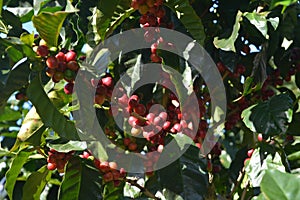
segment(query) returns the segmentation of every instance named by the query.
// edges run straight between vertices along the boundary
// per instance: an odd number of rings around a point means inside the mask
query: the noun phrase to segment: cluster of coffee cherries
[[[170,29],[173,29],[173,23],[167,18],[165,9],[163,6],[163,0],[133,0],[131,4],[132,7],[140,12],[141,16],[139,21],[141,26],[145,29],[144,37],[146,42],[154,42],[151,47],[151,54],[150,58],[152,62],[159,63],[162,61],[161,57],[159,56],[157,52],[157,48],[161,45],[167,45],[171,46],[173,45],[166,42],[160,37],[156,37],[157,33],[159,33],[159,29],[147,29],[149,27],[162,27]]]
[[[111,74],[108,73],[98,81],[96,79],[92,79],[91,82],[92,86],[96,89],[94,100],[94,103],[97,104],[102,105],[105,101],[106,100],[110,100],[110,98],[111,98],[114,86],[113,78],[112,78]]]
[[[102,175],[104,183],[113,182],[115,187],[119,186],[121,182],[122,181],[123,181],[127,174],[124,168],[122,168],[118,169],[118,166],[116,162],[101,161],[93,157],[91,153],[87,151],[84,151],[82,155],[79,156],[85,159],[93,159],[94,161],[95,166],[98,168]]]
[[[64,79],[68,83],[65,85],[64,92],[67,94],[72,94],[74,85],[74,81],[77,73],[79,69],[79,65],[77,61],[77,56],[76,52],[72,51],[61,51],[59,52],[55,55],[50,55],[49,47],[45,44],[41,44],[36,48],[36,52],[38,56],[40,56],[45,59],[46,67],[47,65],[46,72],[47,76],[51,77],[51,78],[54,83],[58,83],[60,81]]]
[[[47,167],[49,170],[53,170],[57,169],[59,173],[63,173],[64,172],[64,168],[66,164],[72,157],[74,153],[74,151],[69,152],[67,153],[59,152],[53,149],[50,149],[49,153],[48,151],[48,155],[47,162],[48,162]]]

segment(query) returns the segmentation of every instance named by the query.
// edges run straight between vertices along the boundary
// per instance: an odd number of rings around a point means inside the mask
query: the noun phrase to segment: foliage
[[[1,138],[0,155],[1,162],[0,169],[1,199],[241,199],[299,199],[300,139],[300,113],[299,109],[300,85],[300,3],[294,0],[229,1],[201,0],[84,0],[30,1],[0,0],[0,134]],[[213,126],[212,113],[214,91],[210,91],[204,80],[211,78],[199,73],[192,65],[175,54],[176,44],[171,43],[169,38],[154,38],[160,27],[177,31],[191,37],[204,47],[216,65],[226,89],[227,113],[221,136],[208,154],[204,155],[201,146],[206,140],[209,128]],[[151,45],[151,49],[139,49],[128,53],[118,52],[118,59],[110,60],[110,54],[104,50],[94,54],[92,50],[112,36],[140,27],[144,30],[143,40]],[[161,77],[155,83],[139,87],[141,80],[149,78],[141,75],[148,72],[145,63],[155,63],[162,66]],[[154,153],[151,162],[138,163],[134,158],[122,164],[119,156],[130,153],[137,153],[141,157],[146,153]],[[153,163],[163,163],[166,156],[174,156],[182,149],[186,151],[177,159],[160,170]],[[76,77],[86,77],[82,94],[76,93]],[[195,94],[198,104],[187,107],[187,113],[180,109],[190,100],[191,94]],[[96,116],[80,121],[74,120],[81,112]],[[91,67],[90,57],[98,57],[97,71]],[[176,147],[174,151],[167,155],[166,150],[173,140]],[[151,105],[159,103],[167,112],[157,109],[149,109]],[[188,50],[182,53],[184,58],[192,56]],[[109,145],[92,140],[105,139]],[[119,155],[109,156],[116,148]],[[92,107],[85,107],[85,102],[91,102]],[[148,27],[156,27],[154,34]],[[122,107],[114,108],[116,101]],[[117,84],[124,75],[126,79]],[[179,79],[173,70],[180,74]],[[175,95],[170,88],[179,93]],[[98,70],[104,65],[104,70]]]

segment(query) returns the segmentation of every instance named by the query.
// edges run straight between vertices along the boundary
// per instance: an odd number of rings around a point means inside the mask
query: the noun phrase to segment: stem
[[[41,150],[38,146],[36,149],[38,152],[39,153],[46,158],[47,158],[47,155],[42,151]],[[1,1],[2,0],[0,0],[0,1]]]
[[[242,181],[245,174],[245,169],[243,168],[238,177],[233,189],[231,191],[227,198],[230,199],[232,199],[233,196],[235,191],[238,187]]]
[[[0,17],[2,14],[2,10],[3,4],[3,0],[0,0]]]
[[[126,178],[125,181],[136,187],[142,191],[140,192],[142,192],[147,196],[153,199],[157,200],[161,200],[161,199],[157,197],[147,189],[146,188],[142,186],[137,183],[137,180],[134,180]]]

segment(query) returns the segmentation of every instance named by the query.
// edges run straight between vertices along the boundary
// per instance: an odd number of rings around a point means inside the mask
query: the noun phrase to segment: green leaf
[[[14,47],[12,46],[11,46],[7,48],[6,51],[8,54],[10,58],[13,62],[17,62],[23,58],[23,53]]]
[[[91,17],[89,17],[89,21],[87,37],[88,42],[91,46],[95,46],[101,40],[103,40],[113,33],[114,30],[127,18],[135,11],[134,9],[130,8],[130,1],[124,0],[114,0],[110,1],[100,1],[99,6],[97,7],[92,8],[92,13],[93,13]]]
[[[299,191],[300,183],[300,178],[295,175],[290,174],[281,172],[277,170],[267,170],[262,180],[261,185],[261,191],[263,195],[266,199],[274,199],[287,200],[291,200],[300,199],[300,189]]]
[[[291,98],[290,98],[288,94],[284,93],[284,94],[277,95],[266,101],[252,106],[246,109],[242,113],[242,117],[245,124],[250,130],[254,132],[261,133],[269,135],[276,135],[281,133],[285,133],[287,129],[287,125],[292,119],[292,114],[293,102]]]
[[[300,151],[296,151],[298,152],[295,152],[287,156],[287,159],[291,161],[299,160],[300,158]]]
[[[300,126],[300,113],[298,112],[299,113],[295,113],[293,114],[293,118],[287,130],[287,134],[292,135],[296,135],[294,136],[298,135],[299,137],[300,133],[299,134]]]
[[[52,148],[59,152],[64,152],[66,153],[72,151],[82,151],[86,149],[87,147],[86,143],[85,142],[73,141],[67,141],[59,139],[51,142],[46,145],[50,148]]]
[[[242,18],[243,13],[239,11],[236,16],[235,23],[233,27],[233,30],[230,37],[229,38],[225,38],[221,39],[218,37],[214,38],[213,44],[214,42],[215,47],[219,48],[225,51],[231,51],[236,52],[235,45],[234,46],[236,38],[237,40],[239,30],[240,28],[240,21]]]
[[[167,193],[164,194],[167,199],[175,199],[172,197],[176,196],[183,199],[204,199],[204,195],[206,194],[208,185],[208,178],[204,171],[206,165],[203,160],[199,158],[199,151],[198,147],[190,146],[184,154],[177,160],[168,166],[158,171],[159,180],[162,186]]]
[[[37,112],[41,118],[43,122],[46,127],[51,127],[54,131],[58,133],[60,137],[63,137],[67,139],[74,140],[78,140],[79,138],[74,123],[71,121],[66,119],[63,114],[60,113],[50,100],[44,90],[38,77],[35,77],[29,85],[27,91],[27,95],[30,100],[35,107]]]
[[[1,148],[0,148],[0,157],[6,156],[9,155],[14,155],[9,151],[5,149]],[[2,135],[2,134],[1,133],[1,135]]]
[[[197,41],[200,45],[204,45],[205,37],[206,37],[203,25],[201,20],[193,8],[188,0],[167,0],[164,5],[168,6],[173,12],[177,14],[177,16],[188,31]]]
[[[12,109],[8,106],[6,106],[3,111],[1,111],[0,117],[0,121],[14,121],[19,119],[23,116],[22,115],[20,111],[17,111]]]
[[[22,142],[27,142],[35,146],[37,146],[40,144],[40,140],[43,132],[44,132],[45,128],[43,123],[35,108],[33,107],[32,107],[25,117],[25,118],[22,123],[22,125],[17,136],[17,139]]]
[[[255,187],[259,187],[260,185],[266,169],[277,169],[283,171],[285,171],[285,167],[283,165],[281,161],[281,156],[276,152],[274,156],[274,158],[270,153],[266,158],[262,158],[260,150],[260,148],[256,148],[251,157],[250,162],[246,165],[245,170],[251,181],[251,184]]]
[[[23,195],[22,199],[25,200],[38,200],[40,199],[40,195],[42,192],[47,183],[51,178],[52,172],[47,169],[47,166],[44,166],[37,171],[38,172],[33,172],[28,178],[23,188]]]
[[[298,1],[296,0],[272,0],[270,6],[270,10],[278,6],[282,5],[283,6],[283,10],[284,12],[285,8],[292,4],[296,3]]]
[[[0,21],[0,32],[6,34],[8,33],[8,28],[5,24],[1,18]]]
[[[243,96],[247,96],[249,93],[250,95],[253,90],[253,89],[252,87],[254,78],[252,77],[247,77],[243,86]]]
[[[108,182],[110,183],[106,183],[103,190],[103,199],[125,199],[123,193],[123,189],[125,185],[123,181],[118,187],[116,187],[114,186],[114,182]]]
[[[63,200],[78,199],[102,199],[101,194],[102,189],[101,188],[102,178],[97,168],[95,168],[94,164],[91,160],[81,159],[78,157],[73,157],[68,163],[66,167],[65,175],[61,184],[59,192],[59,199]]]
[[[34,36],[33,32],[32,34],[23,33],[20,37],[20,40],[25,44],[31,47],[32,47],[32,46],[34,42]]]
[[[12,93],[21,88],[28,83],[28,78],[30,73],[29,64],[29,63],[26,57],[14,65],[12,69],[9,73],[8,77],[5,83],[3,84],[2,85],[0,81],[0,94],[1,92],[0,99],[0,109],[4,107],[8,98],[9,98]]]
[[[256,13],[258,12],[254,12],[250,13],[244,13],[244,15],[250,22],[252,24],[260,31],[265,38],[267,38],[268,29],[267,25],[267,21],[266,17],[268,13],[269,12]]]
[[[26,162],[28,158],[31,153],[30,152],[20,151],[13,160],[8,171],[6,173],[6,179],[5,188],[10,199],[13,199],[13,192],[16,181],[21,169]]]
[[[33,16],[32,21],[34,26],[40,35],[40,37],[44,39],[49,46],[57,46],[58,39],[60,31],[60,30],[65,19],[69,14],[78,11],[76,10],[72,10],[68,11],[58,11],[54,13],[48,12],[42,12],[37,15],[38,16]]]

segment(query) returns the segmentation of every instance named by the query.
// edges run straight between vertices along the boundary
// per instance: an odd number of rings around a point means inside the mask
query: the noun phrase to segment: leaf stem
[[[161,199],[157,197],[147,189],[146,188],[142,186],[137,183],[137,180],[134,180],[126,178],[125,181],[136,187],[142,191],[140,192],[142,192],[147,196],[153,199],[157,200],[161,200]]]

